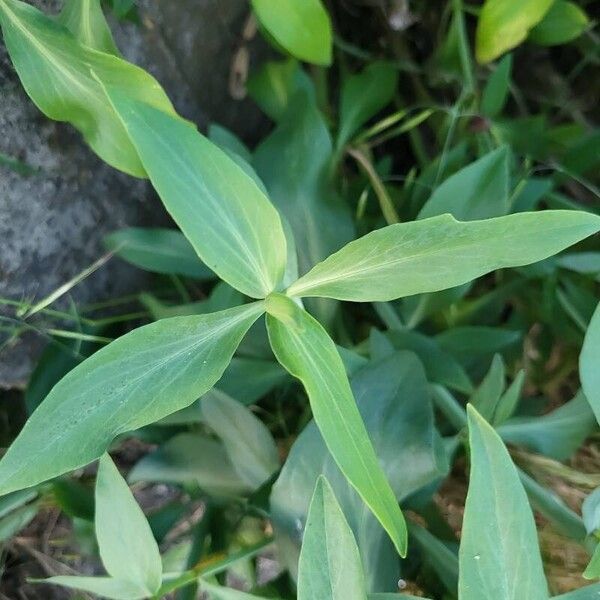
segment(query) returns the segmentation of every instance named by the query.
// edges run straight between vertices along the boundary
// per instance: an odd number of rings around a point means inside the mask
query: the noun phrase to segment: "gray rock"
[[[102,238],[108,232],[127,226],[168,223],[165,211],[147,183],[120,173],[100,161],[83,143],[78,133],[71,126],[47,120],[25,95],[3,47],[0,43],[0,152],[30,165],[37,172],[24,176],[0,164],[0,299],[34,301],[43,298],[98,259],[103,253]],[[231,97],[228,84],[231,61],[240,47],[242,29],[248,13],[247,0],[143,0],[140,4],[140,24],[113,23],[117,43],[127,58],[147,69],[163,84],[180,113],[204,126],[213,119],[249,137],[260,128],[262,122],[257,110]],[[70,292],[70,299],[77,305],[122,295],[142,288],[148,276],[114,258]],[[0,329],[0,388],[23,387],[45,340],[39,332],[29,331],[6,343],[11,334]],[[3,327],[19,327],[13,309],[0,305]],[[33,3],[47,11],[55,11],[60,3],[49,0],[39,0]]]

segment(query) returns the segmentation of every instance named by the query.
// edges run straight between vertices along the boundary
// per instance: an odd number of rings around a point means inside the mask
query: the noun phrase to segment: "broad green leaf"
[[[353,535],[330,485],[324,477],[319,476],[311,502],[303,538],[299,564],[298,591],[298,600],[366,600],[367,597],[359,552]]]
[[[505,386],[505,366],[501,355],[496,354],[493,359],[490,369],[481,383],[474,392],[469,401],[477,410],[482,417],[488,421],[492,422],[497,407]]]
[[[600,302],[595,311],[587,330],[579,361],[580,375],[582,387],[586,397],[595,415],[598,422],[600,423]]]
[[[579,448],[584,441],[596,428],[596,422],[584,395],[580,392],[575,398],[549,413],[540,417],[515,417],[505,422],[497,428],[499,434],[506,442],[522,445],[537,452],[558,460],[566,460]]]
[[[481,102],[481,110],[483,114],[489,118],[494,118],[502,112],[509,94],[512,68],[512,54],[508,54],[500,61],[494,71],[490,76],[483,90]]]
[[[448,468],[445,460],[438,455],[439,446],[427,381],[422,365],[414,354],[401,351],[368,363],[355,371],[351,379],[352,391],[379,460],[397,499],[401,501],[443,475]],[[270,506],[280,559],[295,578],[297,573],[301,533],[317,478],[321,473],[327,477],[341,505],[358,544],[368,589],[393,589],[400,575],[398,562],[388,536],[359,496],[346,480],[328,451],[315,422],[311,421],[304,429],[294,444],[271,493]]]
[[[332,28],[328,14],[320,0],[279,0],[275,3],[271,0],[251,0],[253,8],[261,25],[276,41],[280,45],[293,56],[301,60],[321,65],[327,65],[331,63],[332,57]]]
[[[288,293],[294,296],[321,296],[352,301],[385,301],[418,293],[431,292],[460,285],[496,269],[526,265],[548,257],[600,230],[600,216],[584,212],[559,210],[517,214],[480,221],[459,222],[450,215],[443,215],[419,221],[391,225],[372,232],[352,242],[316,266],[289,288]]]
[[[68,588],[82,591],[97,595],[100,597],[115,600],[142,600],[148,597],[148,593],[143,589],[128,581],[123,581],[107,577],[64,576],[55,576],[44,580],[39,581],[39,583],[52,584]]]
[[[409,350],[416,353],[422,362],[429,380],[435,382],[464,393],[472,393],[473,385],[463,368],[453,356],[441,349],[435,340],[419,332],[406,329],[395,331],[390,331],[385,335],[391,342],[394,348],[398,350]]]
[[[479,16],[476,34],[476,58],[482,64],[493,60],[505,52],[515,47],[525,40],[530,29],[540,22],[555,0],[486,0]]]
[[[589,25],[589,19],[584,10],[577,5],[576,3],[564,0],[555,0],[543,19],[532,29],[529,35],[529,40],[541,45],[548,46],[558,45],[567,43],[578,37],[586,30]]]
[[[72,33],[78,42],[95,50],[120,57],[120,53],[115,44],[112,34],[102,11],[100,0],[67,0],[57,20]]]
[[[510,152],[508,146],[502,146],[462,169],[451,176],[438,187],[423,207],[417,218],[421,219],[449,213],[459,220],[466,221],[502,216],[508,213],[510,208],[509,201],[509,164]]]
[[[251,164],[252,158],[251,153],[247,146],[232,132],[226,128],[214,123],[210,123],[208,130],[208,137],[211,141],[222,149],[236,155],[244,161]]]
[[[562,499],[549,489],[541,485],[523,471],[518,470],[519,476],[533,508],[549,520],[560,533],[581,542],[585,539],[586,533],[586,529],[581,518],[566,505]]]
[[[104,242],[107,248],[115,252],[117,256],[142,269],[157,273],[181,275],[203,280],[215,278],[215,274],[205,265],[201,261],[190,243],[182,233],[173,229],[159,228],[144,228],[132,227],[117,231],[106,236]]]
[[[252,178],[225,153],[198,132],[194,125],[140,102],[132,101],[114,87],[107,91],[136,148],[152,182],[167,209],[205,264],[233,287],[252,297],[262,298],[275,289],[283,276],[286,264],[286,242],[279,215]]]
[[[594,275],[597,281],[600,276],[600,252],[579,252],[577,253],[563,254],[557,257],[554,262],[558,267],[579,273]]]
[[[293,100],[289,109],[281,119],[276,129],[259,146],[255,155],[255,165],[276,206],[287,219],[294,235],[298,257],[298,267],[301,273],[305,273],[316,263],[322,260],[354,238],[354,227],[350,211],[339,199],[330,181],[330,166],[332,158],[332,143],[326,124],[316,105],[305,94],[300,93]],[[322,320],[327,320],[331,311],[324,307],[316,312]]]
[[[259,488],[279,467],[278,451],[274,441],[267,427],[247,408],[224,393],[215,390],[212,394],[207,395],[201,400],[200,407],[204,423],[210,427],[222,441],[230,460],[241,479],[252,488]]]
[[[133,483],[140,481],[170,483],[186,485],[195,484],[208,494],[219,497],[239,496],[252,490],[237,474],[222,443],[198,433],[183,433],[175,436],[157,449],[143,457],[134,467],[129,475],[129,481]]]
[[[157,81],[143,70],[113,55],[100,52],[78,42],[68,29],[29,5],[18,0],[0,0],[0,22],[9,54],[27,93],[42,112],[51,119],[69,122],[81,132],[86,141],[99,156],[113,167],[139,177],[145,177],[145,171],[124,127],[103,92],[101,83],[118,87],[129,98],[142,100],[162,111],[174,114],[171,103]]]
[[[398,69],[391,63],[377,61],[371,63],[360,73],[347,77],[342,84],[340,104],[339,129],[336,144],[336,148],[343,148],[357,131],[391,101],[397,88],[398,76]]]
[[[307,391],[315,421],[321,432],[329,450],[343,473],[381,523],[390,536],[398,552],[403,556],[406,551],[406,526],[396,499],[378,461],[350,388],[343,364],[332,340],[318,322],[292,300],[282,295],[272,295],[267,300],[269,338],[277,358],[290,373],[301,380]]]
[[[279,121],[286,113],[291,101],[299,90],[303,90],[311,102],[315,102],[315,91],[311,80],[294,58],[283,61],[270,61],[263,64],[257,72],[250,77],[247,83],[248,92],[251,97],[268,116],[275,121]]]
[[[462,600],[479,600],[486,598],[497,600],[547,600],[549,596],[538,545],[537,534],[532,512],[516,469],[502,441],[489,424],[469,404],[468,413],[471,462],[470,480],[465,509],[459,557],[459,595]]]
[[[107,453],[100,458],[96,483],[95,506],[95,528],[101,560],[109,575],[116,579],[129,582],[143,590],[150,596],[156,593],[161,585],[162,573],[161,559],[158,547],[146,518],[125,481]]]
[[[137,429],[185,407],[205,393],[218,381],[244,334],[265,309],[261,302],[213,314],[167,319],[134,330],[103,348],[75,368],[58,383],[30,418],[17,438],[0,462],[0,494],[28,487],[87,464],[100,456],[117,435]]]

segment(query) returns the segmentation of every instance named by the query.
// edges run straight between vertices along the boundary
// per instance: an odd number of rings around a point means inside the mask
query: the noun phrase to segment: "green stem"
[[[455,397],[444,387],[438,384],[432,384],[431,389],[434,402],[436,406],[446,417],[451,424],[459,431],[463,430],[467,425],[467,418],[465,410]]]

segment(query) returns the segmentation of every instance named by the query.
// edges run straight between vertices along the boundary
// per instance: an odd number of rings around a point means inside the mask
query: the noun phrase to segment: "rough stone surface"
[[[78,133],[68,125],[50,121],[41,114],[24,93],[3,47],[0,42],[0,152],[23,161],[39,171],[25,177],[0,164],[0,298],[31,301],[43,298],[99,258],[103,254],[102,238],[106,233],[126,226],[168,223],[167,216],[147,183],[120,173],[100,161],[83,143]],[[147,69],[163,84],[180,113],[204,126],[211,120],[219,121],[249,138],[262,125],[258,111],[231,97],[228,84],[231,61],[240,46],[242,29],[248,14],[247,0],[143,0],[140,4],[141,23],[112,23],[117,43],[127,58]],[[70,296],[76,304],[101,300],[140,289],[146,279],[144,273],[114,259],[72,290]],[[5,345],[6,335],[0,329],[0,388],[23,387],[44,341],[43,336],[30,332]],[[55,12],[61,3],[49,0],[39,0],[33,3],[47,12]],[[15,315],[0,306],[0,315]]]

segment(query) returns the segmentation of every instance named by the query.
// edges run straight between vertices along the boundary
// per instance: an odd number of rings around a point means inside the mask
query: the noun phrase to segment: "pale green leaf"
[[[159,228],[145,228],[131,227],[114,232],[104,238],[104,242],[107,248],[115,252],[117,256],[142,269],[158,273],[181,275],[204,280],[216,278],[214,273],[202,263],[192,246],[182,233],[173,229]]]
[[[583,577],[586,579],[600,579],[600,543],[597,543],[596,547],[590,560],[586,568],[583,573]]]
[[[587,330],[579,361],[580,374],[582,387],[586,397],[593,410],[597,420],[600,424],[600,302],[595,311]]]
[[[0,21],[6,46],[25,90],[41,111],[51,119],[69,122],[81,132],[86,141],[101,158],[116,168],[136,176],[145,177],[145,171],[124,127],[105,96],[100,83],[119,87],[123,95],[146,102],[163,111],[174,114],[171,103],[157,81],[143,70],[113,55],[99,52],[78,42],[66,28],[28,4],[15,0],[0,0]]]
[[[39,503],[33,503],[20,507],[0,518],[0,543],[8,541],[11,537],[15,535],[29,524],[35,517],[40,509]]]
[[[342,84],[339,117],[340,122],[338,135],[336,143],[336,148],[342,148],[362,126],[382,109],[391,101],[396,90],[398,79],[398,70],[392,63],[377,61],[371,63],[360,73],[347,77]]]
[[[254,489],[259,488],[279,467],[278,451],[274,441],[267,427],[247,408],[239,402],[217,390],[204,397],[200,403],[201,413],[204,423],[210,427],[222,441],[231,462],[239,476],[245,483]]]
[[[532,29],[529,35],[529,40],[541,45],[548,46],[558,45],[568,43],[581,35],[587,28],[590,22],[588,17],[583,9],[579,7],[576,3],[564,0],[556,0],[540,22]]]
[[[540,22],[555,0],[486,0],[479,16],[476,34],[476,58],[482,64],[493,60],[505,52],[515,47],[525,40],[530,29]]]
[[[115,44],[112,34],[102,11],[100,0],[66,0],[58,19],[74,36],[78,42],[95,50],[120,57],[120,53]]]
[[[585,498],[582,507],[582,516],[587,532],[591,534],[600,529],[600,487],[598,487]]]
[[[330,485],[324,477],[319,476],[311,502],[303,538],[299,563],[298,600],[366,600],[367,596],[359,553],[354,537]]]
[[[449,213],[459,220],[466,221],[502,216],[508,213],[510,208],[509,201],[509,165],[510,151],[507,146],[502,146],[462,169],[445,180],[435,191],[423,207],[418,216],[421,219]]]
[[[286,242],[279,215],[253,179],[230,157],[197,131],[194,125],[140,102],[132,101],[115,88],[109,88],[108,93],[136,148],[152,182],[167,209],[205,264],[233,287],[252,297],[262,298],[275,289],[282,279],[286,264]]]
[[[493,424],[496,426],[503,423],[513,415],[518,405],[523,387],[525,382],[526,374],[524,370],[521,370],[500,398],[497,403],[493,418]]]
[[[503,443],[488,423],[469,404],[468,412],[471,459],[470,480],[465,509],[459,557],[459,595],[462,600],[480,600],[484,598],[499,600],[547,600],[549,596],[541,560],[536,530],[532,512],[516,469]]]
[[[143,600],[149,596],[145,590],[128,581],[122,581],[107,577],[62,576],[56,576],[43,580],[39,581],[39,583],[51,584],[95,594],[102,598],[114,600]]]
[[[28,487],[87,464],[101,455],[116,436],[154,422],[190,404],[214,385],[223,373],[242,337],[264,309],[261,302],[212,314],[168,319],[147,325],[131,332],[98,351],[74,369],[59,382],[32,415],[15,441],[0,462],[0,494]]]
[[[433,409],[424,370],[416,356],[408,351],[395,352],[391,354],[363,365],[352,374],[351,385],[359,409],[379,460],[397,499],[401,501],[443,475],[447,469],[446,461],[438,457],[439,439],[435,430]],[[363,566],[367,589],[393,589],[400,575],[399,564],[389,537],[357,493],[351,487],[340,471],[325,444],[315,422],[311,420],[294,443],[278,478],[273,486],[270,500],[271,514],[281,561],[296,579],[297,573],[301,531],[307,517],[310,500],[319,474],[325,475],[333,488],[356,539]]]
[[[515,444],[520,444],[541,454],[549,456],[557,460],[566,460],[579,448],[584,441],[597,427],[594,416],[584,395],[581,391],[574,398],[547,414],[538,417],[516,416],[497,427],[497,431],[504,441]]]
[[[251,0],[253,8],[262,27],[275,39],[277,43],[293,56],[301,60],[321,65],[329,65],[332,59],[332,28],[328,14],[320,0],[264,0]]]
[[[398,552],[403,556],[406,551],[406,526],[397,501],[379,463],[357,407],[340,357],[332,340],[318,322],[292,300],[282,295],[272,295],[267,300],[269,337],[276,357],[288,371],[302,381],[307,391],[314,417],[330,452],[345,476],[379,520],[390,536]]]
[[[352,242],[319,264],[290,287],[288,293],[295,296],[321,296],[352,301],[385,301],[418,293],[431,292],[460,285],[496,269],[526,265],[544,259],[600,230],[600,216],[585,212],[561,210],[549,211],[522,213],[480,221],[460,222],[448,214],[418,221],[391,225],[372,232]]]
[[[107,453],[100,458],[96,483],[95,502],[95,528],[101,560],[109,575],[118,580],[126,581],[143,590],[150,596],[156,593],[161,585],[162,573],[162,564],[158,547],[146,518],[133,496],[127,484]]]
[[[501,354],[496,354],[492,361],[491,367],[481,383],[474,392],[469,401],[477,410],[483,418],[491,422],[494,416],[497,406],[505,387],[505,366]]]
[[[142,458],[134,467],[129,475],[129,481],[133,483],[140,481],[170,483],[184,485],[195,484],[208,494],[219,497],[227,497],[238,496],[251,491],[250,487],[240,478],[230,461],[223,444],[200,433],[182,433],[175,436],[155,450]]]

